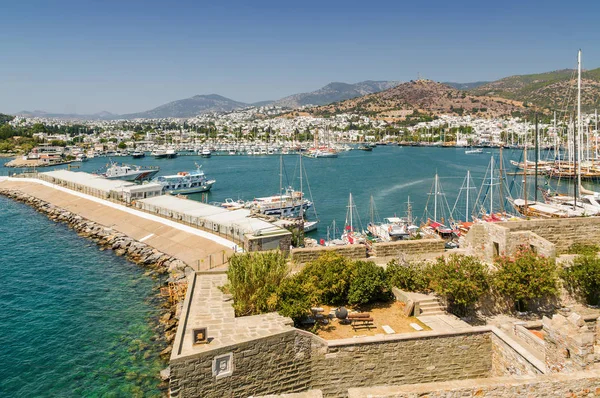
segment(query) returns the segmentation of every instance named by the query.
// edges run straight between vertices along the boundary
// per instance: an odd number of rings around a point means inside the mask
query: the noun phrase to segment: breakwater
[[[160,316],[157,320],[157,332],[163,337],[154,343],[161,345],[161,355],[165,360],[170,355],[178,324],[180,309],[187,285],[186,275],[191,269],[187,264],[176,258],[157,250],[150,246],[113,229],[95,222],[55,205],[15,189],[0,188],[0,194],[10,199],[27,204],[53,221],[63,223],[75,231],[81,236],[93,241],[103,249],[109,249],[128,260],[145,268],[147,274],[156,278],[160,283],[160,291],[159,295],[161,304]],[[163,374],[163,378],[167,379],[167,374]]]

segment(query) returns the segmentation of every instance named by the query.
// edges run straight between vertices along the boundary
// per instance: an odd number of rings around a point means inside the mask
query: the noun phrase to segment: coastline
[[[148,270],[145,274],[161,280],[161,289],[157,294],[160,304],[160,315],[153,326],[163,338],[157,342],[161,347],[160,355],[165,361],[165,366],[168,366],[168,359],[171,353],[187,284],[186,273],[192,270],[181,260],[164,253],[111,228],[87,219],[69,211],[16,189],[0,188],[0,194],[12,200],[29,205],[37,211],[47,216],[50,220],[63,223],[83,237],[95,242],[102,250],[111,249],[119,256],[124,256],[127,260]],[[167,382],[169,374],[168,367],[159,373],[163,382]]]

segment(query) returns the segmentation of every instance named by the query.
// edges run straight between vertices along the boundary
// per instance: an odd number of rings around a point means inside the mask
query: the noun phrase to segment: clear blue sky
[[[92,113],[104,110],[116,113],[143,111],[170,101],[198,94],[216,93],[244,102],[274,99],[300,92],[312,91],[332,81],[355,82],[366,80],[412,80],[420,72],[422,76],[438,81],[466,82],[497,79],[508,75],[541,72],[576,66],[576,50],[583,48],[584,68],[600,67],[600,1],[567,2],[550,0],[454,1],[353,1],[313,0],[295,1],[173,1],[101,0],[53,1],[3,0],[0,14],[0,113],[39,109],[54,112]]]

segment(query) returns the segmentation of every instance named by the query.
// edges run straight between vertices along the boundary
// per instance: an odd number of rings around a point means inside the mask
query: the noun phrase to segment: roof
[[[58,179],[76,184],[82,185],[108,193],[111,191],[119,191],[127,187],[134,185],[134,183],[117,180],[110,180],[100,176],[83,172],[77,172],[62,169],[41,173],[43,174]]]
[[[288,233],[288,231],[272,224],[262,219],[254,217],[249,209],[228,210],[224,208],[203,203],[196,201],[169,195],[163,195],[150,198],[142,199],[139,202],[165,209],[192,217],[196,217],[224,226],[236,226],[244,232],[254,234],[260,231],[261,234],[272,233]]]

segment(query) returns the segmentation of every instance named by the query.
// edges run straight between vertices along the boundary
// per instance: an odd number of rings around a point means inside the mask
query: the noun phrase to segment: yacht
[[[135,159],[143,158],[145,157],[145,153],[142,151],[137,151],[137,150],[132,153],[132,157]]]
[[[108,179],[113,179],[136,182],[139,182],[151,179],[153,177],[159,172],[159,168],[142,168],[139,166],[122,164],[120,165],[113,162],[102,175]]]
[[[209,180],[198,166],[197,169],[189,172],[180,172],[174,175],[160,176],[154,179],[153,182],[161,184],[163,187],[163,192],[171,194],[190,194],[210,191],[213,185],[217,181],[213,180]]]
[[[209,158],[211,157],[211,153],[210,149],[206,148],[200,152],[201,157],[205,158]]]
[[[256,198],[250,202],[246,202],[245,207],[263,214],[270,215],[288,217],[297,217],[303,214],[303,212],[310,208],[313,204],[312,202],[304,198],[302,192],[296,191],[289,187],[283,195],[276,195],[265,197]]]

